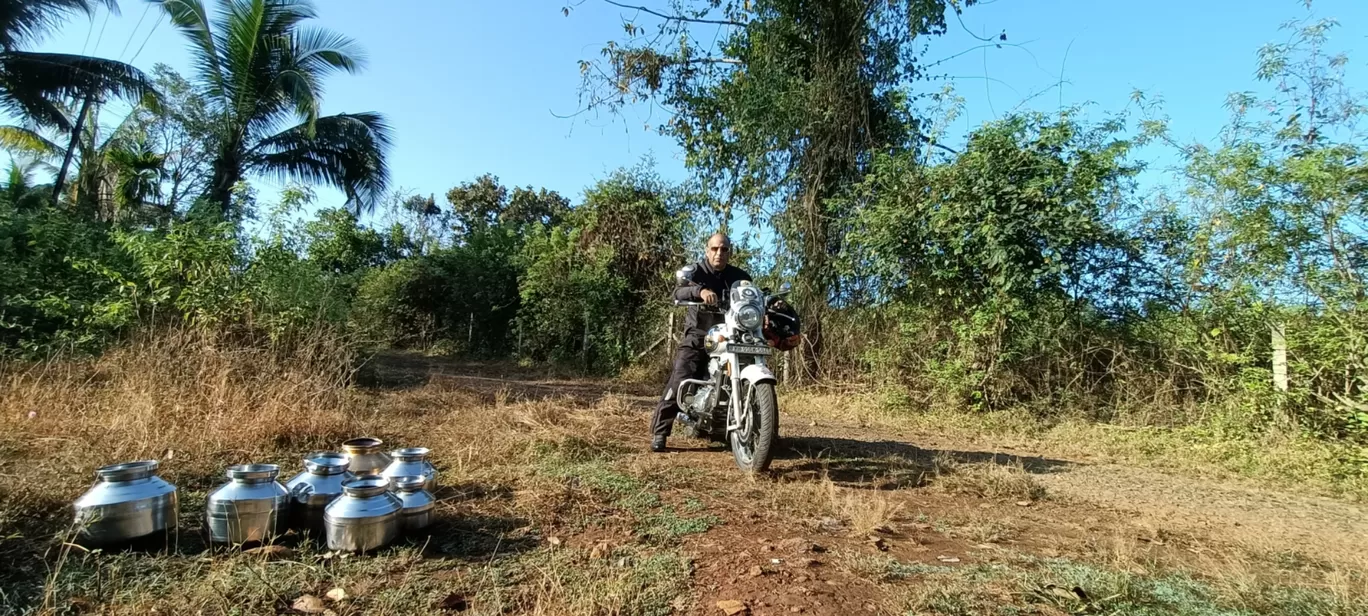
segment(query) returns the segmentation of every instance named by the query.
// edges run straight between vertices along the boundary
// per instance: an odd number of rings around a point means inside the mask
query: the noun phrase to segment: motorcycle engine
[[[713,385],[705,385],[698,388],[689,400],[688,405],[692,415],[696,416],[705,416],[709,409],[707,407],[710,396],[714,387]]]

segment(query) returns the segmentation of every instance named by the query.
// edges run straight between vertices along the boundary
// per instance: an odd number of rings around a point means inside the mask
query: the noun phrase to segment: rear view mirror
[[[678,269],[675,275],[677,286],[683,286],[693,284],[693,276],[696,269],[696,264],[690,264]]]

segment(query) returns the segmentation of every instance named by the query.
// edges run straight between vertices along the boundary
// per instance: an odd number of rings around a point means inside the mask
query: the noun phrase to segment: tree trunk
[[[218,206],[221,215],[227,220],[232,212],[232,200],[234,187],[242,177],[242,165],[236,157],[225,154],[219,154],[212,163],[213,173],[212,179],[207,191],[208,200]],[[220,151],[227,152],[235,151],[236,147],[230,144]]]
[[[54,181],[52,197],[54,204],[58,201],[65,184],[66,178],[76,150],[79,145],[85,119],[93,102],[93,96],[86,96],[78,113],[64,158]]]

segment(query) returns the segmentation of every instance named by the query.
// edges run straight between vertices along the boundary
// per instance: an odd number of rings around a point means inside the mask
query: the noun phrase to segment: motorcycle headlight
[[[746,329],[754,329],[761,326],[763,319],[763,315],[759,308],[753,305],[748,305],[739,309],[737,313],[737,320],[739,325]]]

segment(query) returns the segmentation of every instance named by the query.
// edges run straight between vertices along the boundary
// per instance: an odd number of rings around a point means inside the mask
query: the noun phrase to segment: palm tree
[[[212,20],[203,0],[150,0],[159,3],[188,40],[196,66],[197,84],[217,115],[219,130],[213,148],[212,179],[206,196],[226,213],[230,211],[234,186],[251,172],[332,185],[345,191],[349,205],[358,213],[373,208],[389,184],[385,155],[390,143],[389,129],[381,115],[371,112],[319,116],[324,78],[336,72],[357,73],[362,66],[362,52],[352,39],[328,30],[304,27],[303,22],[318,15],[310,0],[220,0]]]
[[[0,126],[0,146],[9,151],[17,166],[29,172],[42,169],[52,172],[57,168],[53,162],[66,161],[74,168],[72,182],[54,191],[50,186],[47,192],[66,197],[64,202],[91,219],[115,222],[127,222],[137,219],[169,218],[174,207],[163,200],[162,183],[166,178],[165,155],[157,152],[149,141],[143,122],[146,108],[137,106],[112,128],[106,132],[100,121],[101,106],[96,105],[89,108],[69,159],[64,157],[65,149],[46,136],[56,130],[30,126]]]
[[[68,199],[77,209],[97,219],[118,222],[127,222],[137,217],[169,215],[160,202],[165,156],[153,150],[140,123],[140,110],[136,108],[106,134],[102,134],[97,110],[91,112],[90,120],[78,144],[79,163]]]
[[[31,176],[42,164],[35,161],[22,162],[16,158],[12,158],[8,169],[4,172],[5,180],[0,186],[0,205],[10,207],[17,210],[35,209],[43,205],[48,196],[46,187],[34,186],[31,181]]]
[[[23,50],[39,41],[46,32],[75,14],[92,15],[101,5],[116,14],[118,10],[117,0],[0,0],[0,110],[72,134],[64,162],[57,172],[54,195],[60,192],[86,112],[92,105],[109,96],[138,100],[155,94],[150,82],[140,70],[122,62],[73,54],[43,53]],[[62,111],[61,103],[67,100],[81,101],[81,112],[72,120]]]

